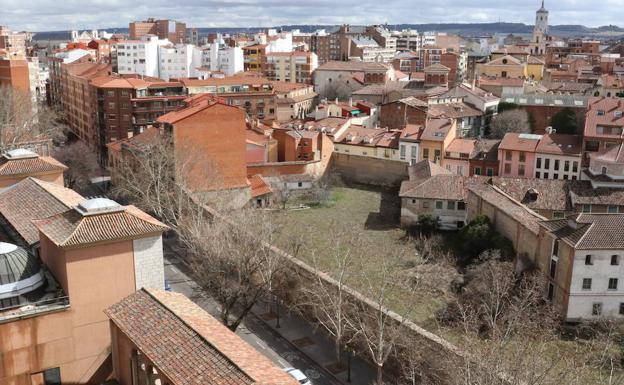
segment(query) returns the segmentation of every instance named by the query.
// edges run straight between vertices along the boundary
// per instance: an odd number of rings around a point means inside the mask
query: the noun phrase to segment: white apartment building
[[[201,66],[213,71],[220,71],[226,76],[231,76],[244,70],[244,59],[243,50],[239,47],[227,47],[217,42],[215,42],[200,49],[201,51]]]
[[[160,39],[156,36],[152,35],[146,35],[140,40],[130,40],[117,43],[112,46],[117,52],[116,58],[117,62],[117,72],[120,74],[136,74],[153,77],[160,78],[160,71],[159,48],[163,46],[172,44],[168,39]]]
[[[407,29],[405,30],[392,32],[392,36],[396,39],[396,51],[419,51],[421,47],[421,39],[420,35],[417,30]]]
[[[420,126],[413,125],[409,125],[403,129],[399,138],[399,160],[407,162],[411,165],[413,165],[418,162],[419,154],[419,135],[421,130]]]
[[[604,214],[581,214],[574,218],[545,221],[540,223],[540,263],[549,280],[547,297],[564,316],[567,321],[574,321],[598,319],[605,317],[624,319],[624,286],[621,280],[624,275],[624,237],[621,232],[624,227],[624,214]]]
[[[283,81],[287,82],[296,83],[312,84],[312,75],[318,66],[318,58],[316,54],[312,52],[304,52],[296,51],[294,52],[287,52],[267,53],[266,57],[267,63],[267,77],[271,80]]]
[[[392,48],[386,48],[381,46],[372,38],[363,36],[359,36],[351,39],[351,43],[352,47],[351,52],[352,58],[356,60],[361,60],[364,62],[376,62],[391,63],[396,53],[396,50]]]
[[[552,179],[575,180],[580,179],[581,168],[582,142],[582,137],[575,135],[553,134],[548,134],[542,136],[535,150],[535,178],[540,179]]]

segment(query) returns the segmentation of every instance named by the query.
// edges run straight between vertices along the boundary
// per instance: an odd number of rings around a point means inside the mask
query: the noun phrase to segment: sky
[[[262,27],[297,24],[340,24],[347,23],[355,25],[373,24],[472,23],[505,21],[533,24],[535,12],[540,6],[540,0],[367,0],[143,0],[3,0],[0,15],[0,25],[7,25],[13,30],[46,31],[80,29],[111,29],[115,27],[126,27],[130,21],[145,19],[149,17],[174,19],[186,22],[188,27]],[[550,12],[550,25],[581,24],[591,27],[614,24],[624,25],[622,20],[624,0],[604,0],[597,2],[586,0],[546,0],[546,7]]]

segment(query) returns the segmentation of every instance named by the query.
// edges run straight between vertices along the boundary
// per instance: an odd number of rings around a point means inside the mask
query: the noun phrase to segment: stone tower
[[[542,4],[540,9],[536,11],[535,29],[536,33],[539,30],[544,35],[548,34],[548,16],[549,12],[545,9],[544,5],[544,1],[542,0]]]

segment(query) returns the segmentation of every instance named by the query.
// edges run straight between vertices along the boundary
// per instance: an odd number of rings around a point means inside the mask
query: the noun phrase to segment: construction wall
[[[402,181],[409,179],[408,170],[408,163],[399,161],[383,159],[339,153],[334,152],[332,156],[332,162],[333,171],[341,176],[344,181],[381,186],[399,186]]]

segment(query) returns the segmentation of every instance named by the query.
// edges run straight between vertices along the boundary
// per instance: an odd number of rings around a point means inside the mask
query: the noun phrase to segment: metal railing
[[[16,319],[28,317],[35,314],[68,308],[70,305],[69,296],[61,296],[57,297],[23,304],[0,308],[0,323],[7,322]]]

